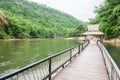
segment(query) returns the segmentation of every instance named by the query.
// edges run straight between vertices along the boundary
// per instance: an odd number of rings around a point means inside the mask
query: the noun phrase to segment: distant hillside
[[[46,6],[46,5],[36,3],[25,0],[0,0],[0,11],[2,11],[5,15],[9,25],[2,29],[0,29],[0,38],[53,38],[55,34],[56,35],[67,37],[69,36],[79,36],[85,29],[85,23],[67,14],[54,9]],[[78,29],[82,29],[83,30],[78,30]],[[76,34],[77,32],[77,35]]]

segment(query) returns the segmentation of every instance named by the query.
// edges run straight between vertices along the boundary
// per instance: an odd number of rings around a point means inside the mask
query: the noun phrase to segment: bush
[[[5,39],[10,37],[2,30],[0,30],[0,39]]]

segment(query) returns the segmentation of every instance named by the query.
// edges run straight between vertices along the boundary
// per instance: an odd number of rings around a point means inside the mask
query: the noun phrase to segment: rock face
[[[65,38],[63,39],[74,40],[79,40],[84,41],[86,39],[83,37],[68,37],[70,38]]]
[[[112,39],[108,40],[103,40],[103,42],[114,43],[120,43],[120,39]]]

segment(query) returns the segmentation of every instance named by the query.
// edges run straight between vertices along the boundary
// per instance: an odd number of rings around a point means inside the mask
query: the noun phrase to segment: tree
[[[5,16],[0,10],[0,28],[5,28],[3,27],[7,26],[8,23],[7,22],[5,18]]]
[[[108,39],[115,38],[119,38],[120,36],[120,0],[105,0],[104,4],[100,6],[100,7],[96,9],[97,16],[93,19],[90,20],[90,23],[98,23],[100,26],[100,30],[104,32],[105,34],[105,38]]]

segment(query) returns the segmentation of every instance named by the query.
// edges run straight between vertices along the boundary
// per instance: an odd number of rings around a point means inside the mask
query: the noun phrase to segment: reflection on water
[[[0,44],[0,76],[5,74],[6,73],[7,73],[22,67],[34,62],[42,59],[50,55],[52,55],[58,52],[62,51],[78,44],[80,44],[79,42],[67,40],[57,40],[53,39],[47,40],[49,39],[45,39],[41,40],[27,40],[11,41],[1,41]]]
[[[105,46],[108,51],[118,66],[120,69],[120,45],[117,45],[117,46],[114,44],[108,43],[104,43]]]

